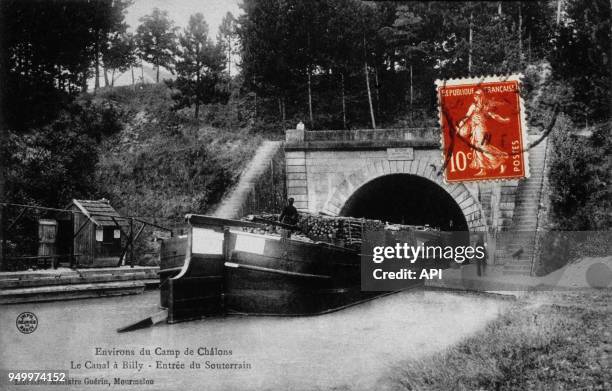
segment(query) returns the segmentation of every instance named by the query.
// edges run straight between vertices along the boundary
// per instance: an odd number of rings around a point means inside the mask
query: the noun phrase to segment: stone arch
[[[476,196],[462,183],[446,183],[440,170],[439,163],[432,160],[395,161],[381,160],[372,161],[347,175],[343,181],[333,190],[324,205],[323,212],[332,215],[338,215],[349,198],[361,187],[374,179],[393,174],[408,174],[418,176],[429,180],[440,186],[453,198],[463,213],[470,231],[486,231],[486,221],[483,209]]]

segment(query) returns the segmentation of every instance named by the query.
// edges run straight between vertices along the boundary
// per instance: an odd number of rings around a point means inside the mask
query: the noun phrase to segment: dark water
[[[134,296],[4,306],[0,307],[0,369],[45,369],[68,370],[70,378],[79,380],[104,378],[110,385],[35,386],[33,390],[96,390],[100,389],[145,390],[227,390],[346,389],[367,390],[385,388],[385,380],[394,373],[404,360],[422,357],[440,350],[481,329],[503,309],[504,303],[491,299],[438,292],[425,292],[412,290],[388,296],[331,314],[311,317],[233,317],[210,319],[170,325],[164,323],[148,329],[119,334],[116,329],[158,311],[159,292],[154,291]],[[33,334],[22,334],[15,328],[15,319],[22,311],[31,311],[37,315],[40,324]],[[97,347],[105,349],[133,349],[135,356],[104,356],[94,354]],[[72,360],[74,365],[88,361],[103,364],[110,360],[111,369],[70,369]],[[152,379],[153,385],[114,385],[114,378],[129,379]],[[207,347],[231,351],[231,355],[197,355],[197,349]],[[210,369],[205,367],[206,361],[210,363],[240,364],[251,368]],[[158,359],[165,364],[184,363],[186,369],[156,369]],[[143,364],[142,369],[122,368],[124,362]],[[180,351],[180,357],[160,355],[165,352]],[[199,363],[201,368],[189,369],[191,361]],[[139,355],[141,348],[150,350],[151,355]],[[195,355],[184,355],[186,349],[193,349]],[[27,387],[14,387],[10,389],[27,390]],[[118,369],[112,368],[116,360]]]

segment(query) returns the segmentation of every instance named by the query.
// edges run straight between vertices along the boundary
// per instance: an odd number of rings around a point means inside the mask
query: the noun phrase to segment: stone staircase
[[[499,232],[496,255],[504,263],[504,274],[514,274],[527,275],[531,274],[536,244],[536,234],[539,223],[538,218],[545,175],[545,163],[548,138],[529,150],[530,177],[519,181],[515,196],[515,205],[511,227],[507,232]],[[529,136],[529,143],[536,141],[539,136]]]
[[[270,162],[281,147],[283,142],[277,141],[264,141],[257,151],[245,170],[241,175],[238,183],[230,193],[220,204],[213,214],[213,216],[221,218],[234,218],[241,217],[243,207],[251,191],[261,175],[268,169]]]

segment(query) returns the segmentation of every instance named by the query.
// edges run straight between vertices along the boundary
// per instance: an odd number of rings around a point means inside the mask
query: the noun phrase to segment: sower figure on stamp
[[[494,170],[499,168],[502,175],[506,169],[507,153],[490,144],[491,133],[486,124],[487,117],[502,123],[508,123],[510,119],[501,116],[493,112],[494,104],[485,97],[482,89],[477,89],[474,94],[474,101],[470,106],[465,117],[458,123],[458,132],[461,137],[469,137],[471,145],[473,149],[470,167],[471,168],[480,170],[474,176],[485,176],[485,170]]]
[[[279,221],[282,223],[292,225],[296,225],[298,221],[299,215],[297,209],[293,206],[294,200],[293,198],[289,198],[288,203],[283,209],[279,217]],[[285,229],[281,229],[281,236],[289,238],[291,235],[291,230]]]

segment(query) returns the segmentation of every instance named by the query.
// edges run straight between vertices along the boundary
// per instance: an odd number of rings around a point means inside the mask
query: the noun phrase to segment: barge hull
[[[361,292],[360,255],[356,250],[319,242],[315,243],[279,237],[275,235],[244,232],[243,227],[266,230],[266,225],[255,223],[188,215],[187,220],[190,224],[187,238],[182,242],[186,247],[183,266],[177,267],[178,241],[168,247],[174,249],[170,262],[163,263],[160,273],[161,285],[161,305],[168,308],[168,322],[172,323],[210,316],[218,316],[230,313],[268,315],[311,315],[327,313],[389,292]]]

